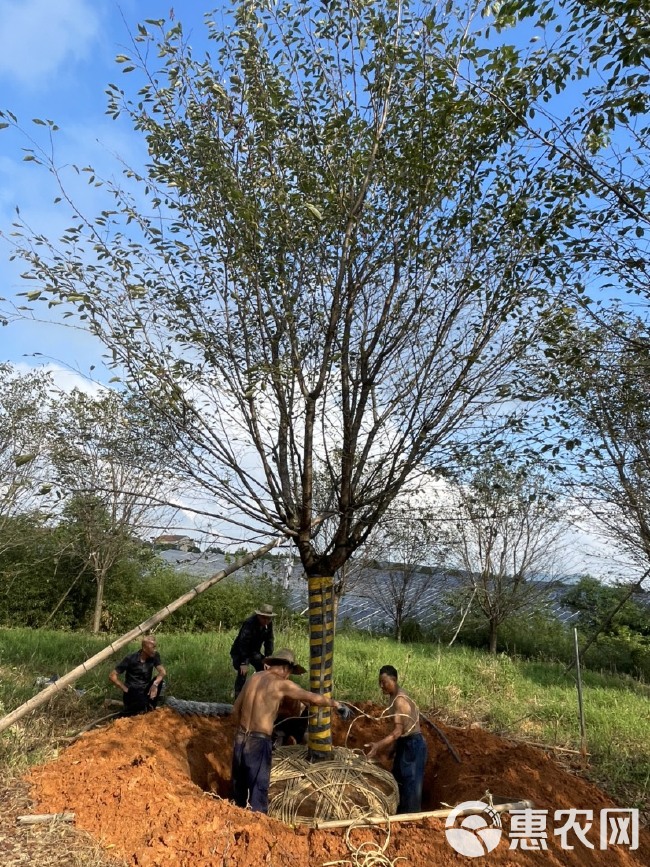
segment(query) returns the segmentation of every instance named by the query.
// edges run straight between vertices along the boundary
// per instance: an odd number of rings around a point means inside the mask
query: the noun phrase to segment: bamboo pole
[[[509,737],[508,739],[518,744],[522,744],[531,746],[545,750],[557,751],[571,754],[582,755],[580,750],[547,744],[540,742],[536,742],[520,738],[515,738]],[[587,752],[585,755],[590,756],[591,754]]]
[[[447,818],[456,808],[446,808],[427,812],[398,814],[391,816],[336,820],[321,822],[314,822],[310,827],[317,830],[326,829],[345,828],[357,825],[360,827],[416,821],[427,818]],[[498,813],[508,812],[512,810],[525,810],[534,808],[534,802],[527,800],[496,804],[489,807],[493,812]],[[463,816],[480,814],[480,810],[473,808],[467,808],[458,811],[457,816]],[[489,808],[487,803],[484,808]]]
[[[229,575],[252,562],[270,551],[282,541],[284,537],[280,537],[237,560],[225,569],[202,582],[117,639],[101,651],[56,681],[0,720],[0,733],[4,730],[46,702],[58,692],[72,683],[110,657],[134,639],[144,634],[184,605]]]
[[[578,697],[578,702],[580,729],[580,752],[584,758],[587,754],[587,745],[582,686],[578,633],[577,628],[574,628],[575,663],[576,667],[576,681]]]

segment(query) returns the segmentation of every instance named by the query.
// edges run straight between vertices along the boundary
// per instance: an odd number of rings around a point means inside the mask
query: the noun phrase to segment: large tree
[[[492,44],[461,8],[387,0],[351,4],[310,0],[277,4],[241,0],[223,27],[208,19],[211,56],[194,58],[179,23],[165,33],[160,22],[140,26],[131,57],[118,57],[126,72],[140,72],[139,91],[133,99],[115,84],[109,87],[109,114],[129,116],[148,141],[149,164],[125,173],[137,186],[131,196],[120,182],[104,184],[113,199],[96,218],[76,209],[54,158],[34,149],[28,156],[52,169],[75,216],[60,244],[26,230],[18,251],[30,264],[31,298],[73,304],[107,346],[129,385],[147,398],[180,438],[169,466],[198,487],[201,508],[248,536],[272,530],[294,539],[310,585],[311,688],[330,691],[332,671],[332,576],[364,542],[400,491],[415,482],[424,464],[442,465],[452,444],[469,446],[488,422],[512,364],[534,331],[535,311],[544,302],[546,246],[567,214],[565,206],[539,186],[545,179],[518,138],[533,94],[562,76],[561,68],[543,47],[518,52],[503,38]],[[329,712],[320,711],[309,729],[312,755],[329,751]],[[334,493],[332,508],[320,513],[315,506],[314,487],[316,474],[325,474]]]

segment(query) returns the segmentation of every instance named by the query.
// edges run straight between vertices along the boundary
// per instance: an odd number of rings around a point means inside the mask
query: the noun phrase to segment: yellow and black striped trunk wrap
[[[334,597],[332,577],[308,577],[309,608],[310,662],[310,689],[315,692],[331,696],[332,686],[333,647],[334,631]],[[308,739],[309,754],[312,759],[324,758],[332,751],[331,719],[331,709],[311,706]]]

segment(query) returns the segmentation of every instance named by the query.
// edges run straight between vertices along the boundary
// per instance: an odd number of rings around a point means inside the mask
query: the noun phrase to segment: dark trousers
[[[157,705],[163,686],[163,681],[158,685],[156,695],[154,699],[149,698],[149,692],[153,683],[153,679],[147,687],[129,687],[128,692],[123,693],[124,716],[132,716],[148,712],[154,710]]]
[[[237,672],[234,687],[234,695],[235,700],[243,688],[247,678],[247,675],[241,675],[240,670],[241,662],[237,662],[233,659],[233,666]],[[262,654],[255,654],[250,660],[249,664],[253,666],[257,672],[263,670],[264,664]]]
[[[233,797],[236,805],[243,808],[250,805],[252,811],[264,813],[268,813],[268,795],[270,779],[272,756],[272,744],[270,736],[255,732],[245,733],[240,731],[236,736],[234,745],[232,767],[232,775]]]
[[[421,733],[417,733],[397,739],[393,767],[393,774],[398,785],[399,795],[399,801],[397,813],[404,813],[421,812],[421,807],[424,773],[427,755],[426,743]]]

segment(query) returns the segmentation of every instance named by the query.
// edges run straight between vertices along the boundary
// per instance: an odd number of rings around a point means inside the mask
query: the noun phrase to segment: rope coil
[[[321,867],[334,867],[334,865],[351,865],[351,867],[395,867],[398,861],[406,861],[406,857],[398,856],[394,859],[390,859],[385,853],[390,841],[390,824],[386,830],[386,838],[382,846],[374,840],[365,840],[358,846],[354,846],[350,839],[351,830],[367,827],[360,823],[347,829],[345,838],[351,857],[347,859],[325,862]]]
[[[369,762],[362,753],[339,747],[333,748],[330,758],[315,763],[308,761],[307,747],[278,747],[274,754],[269,792],[269,815],[288,824],[302,824],[339,819],[357,819],[362,823],[365,817],[394,815],[398,802],[398,790],[394,777],[382,767]]]

